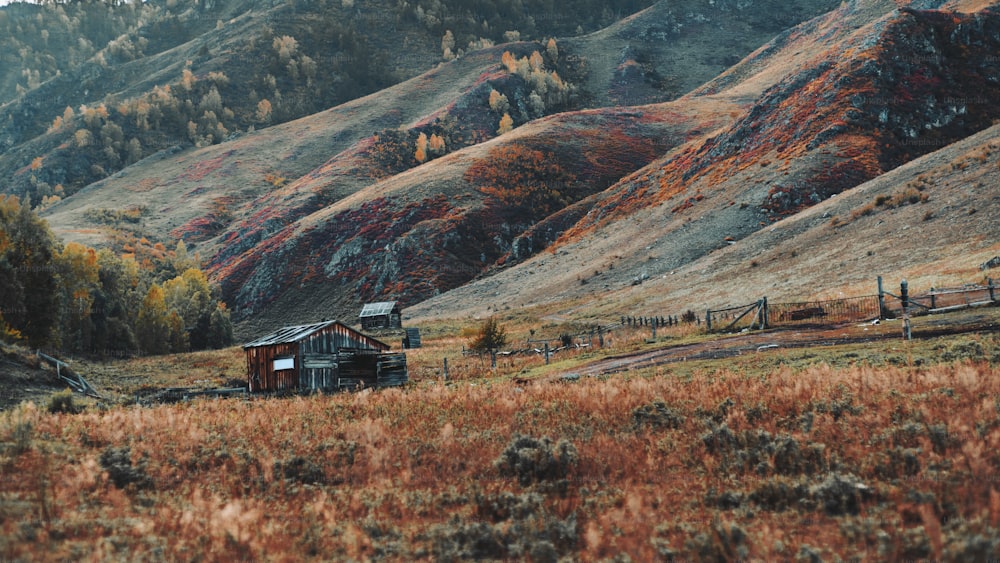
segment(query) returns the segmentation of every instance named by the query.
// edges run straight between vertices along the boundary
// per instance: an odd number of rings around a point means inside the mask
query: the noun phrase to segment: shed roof
[[[375,316],[389,315],[395,309],[397,302],[395,301],[388,301],[384,302],[380,302],[365,304],[358,318],[363,318]]]
[[[388,349],[389,346],[371,337],[357,331],[335,320],[330,320],[317,323],[285,327],[248,343],[244,344],[243,348],[251,348],[270,345],[296,342],[326,327],[336,324],[353,333],[357,334],[359,338],[370,340],[380,343]]]

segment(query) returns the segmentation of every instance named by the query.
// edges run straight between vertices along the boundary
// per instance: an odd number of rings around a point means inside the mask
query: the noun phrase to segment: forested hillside
[[[38,205],[48,205],[165,148],[213,145],[252,130],[302,117],[378,90],[430,68],[434,64],[495,43],[591,31],[645,6],[645,1],[547,3],[543,2],[433,2],[426,5],[373,0],[366,2],[219,2],[167,0],[136,4],[77,2],[39,5],[17,4],[0,9],[0,47],[5,50],[0,80],[0,116],[0,171],[9,179],[0,191],[29,197]]]

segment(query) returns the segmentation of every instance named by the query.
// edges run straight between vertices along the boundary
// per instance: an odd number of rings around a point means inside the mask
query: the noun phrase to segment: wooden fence
[[[971,284],[952,288],[933,288],[926,293],[912,294],[900,287],[900,296],[882,289],[882,279],[878,278],[879,294],[835,299],[771,303],[766,297],[752,303],[718,309],[708,309],[703,318],[689,310],[680,315],[652,315],[622,316],[619,322],[599,325],[574,334],[529,339],[524,347],[492,352],[491,357],[494,368],[498,357],[543,355],[547,364],[551,356],[567,350],[605,347],[605,339],[615,331],[623,329],[648,329],[655,340],[658,328],[664,329],[682,325],[700,325],[704,321],[708,331],[725,332],[791,326],[830,325],[865,322],[902,316],[905,295],[908,315],[942,312],[967,307],[996,304],[996,288],[991,278],[986,285]],[[484,353],[463,349],[463,356],[481,355]],[[445,358],[443,372],[446,380],[448,376],[448,362]]]
[[[769,303],[766,297],[754,303],[719,309],[707,309],[705,317],[707,331],[727,331],[784,326],[830,324],[871,321],[902,316],[905,302],[907,315],[914,315],[943,312],[964,308],[997,304],[996,287],[992,279],[988,279],[986,285],[970,284],[949,288],[932,288],[924,293],[910,293],[906,280],[902,281],[898,295],[884,290],[881,277],[878,281],[879,294],[839,299],[776,303]]]
[[[959,287],[945,288],[932,288],[927,292],[919,294],[910,293],[906,287],[907,314],[914,315],[943,312],[972,307],[997,304],[995,280],[989,278],[986,285],[968,284]],[[882,318],[899,317],[903,314],[904,281],[901,285],[899,295],[884,290],[880,290],[880,300],[882,304]]]

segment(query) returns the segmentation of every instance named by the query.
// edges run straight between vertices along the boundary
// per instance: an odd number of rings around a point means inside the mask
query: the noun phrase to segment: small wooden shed
[[[367,330],[382,328],[396,329],[402,328],[401,311],[397,301],[388,301],[386,302],[369,303],[364,305],[359,315],[359,319],[362,329]]]
[[[353,329],[338,321],[326,321],[318,323],[286,327],[244,345],[247,360],[249,392],[271,392],[292,391],[307,392],[377,386],[400,385],[407,381],[406,354],[389,353],[389,345]]]

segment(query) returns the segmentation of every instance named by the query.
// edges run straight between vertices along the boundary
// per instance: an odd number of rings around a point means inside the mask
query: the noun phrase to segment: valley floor
[[[706,341],[699,335],[660,336],[703,348],[744,352],[665,363],[635,363],[627,371],[575,378],[603,360],[590,351],[546,365],[500,365],[508,374],[440,379],[435,368],[441,354],[434,339],[413,360],[413,382],[405,388],[326,396],[249,400],[198,400],[173,405],[89,407],[80,414],[52,413],[41,404],[25,403],[0,415],[0,559],[306,560],[605,559],[626,554],[634,560],[680,557],[691,559],[916,559],[983,560],[1000,550],[1000,500],[995,478],[1000,467],[1000,308],[916,319],[914,341],[898,339],[898,324],[738,336]],[[210,372],[224,379],[233,375],[223,357],[237,357],[233,350],[187,357],[180,370],[194,383]],[[112,365],[154,371],[158,359]],[[972,334],[945,334],[948,324],[978,327]],[[630,354],[653,354],[639,338]],[[458,341],[442,338],[451,350]]]

